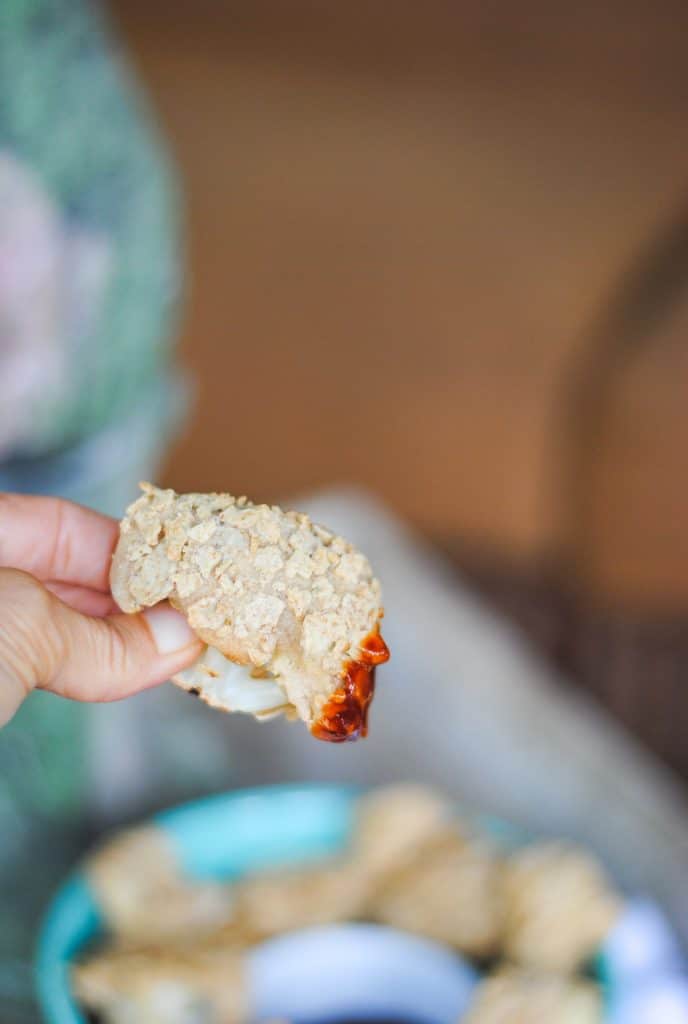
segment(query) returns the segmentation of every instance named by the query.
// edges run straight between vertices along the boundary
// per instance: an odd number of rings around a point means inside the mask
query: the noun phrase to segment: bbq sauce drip
[[[360,646],[358,659],[347,661],[342,676],[342,683],[323,707],[319,720],[311,728],[312,735],[319,739],[331,742],[352,741],[367,735],[367,721],[368,709],[374,694],[375,667],[387,661],[391,655],[377,629],[367,636]]]

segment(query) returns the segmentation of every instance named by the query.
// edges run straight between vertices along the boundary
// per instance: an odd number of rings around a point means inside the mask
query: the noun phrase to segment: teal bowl
[[[160,813],[152,819],[169,837],[186,872],[197,879],[235,879],[257,868],[274,868],[317,861],[345,849],[352,831],[356,799],[360,791],[353,787],[310,784],[267,787],[221,794]],[[83,874],[76,870],[61,886],[47,911],[39,936],[36,960],[36,976],[38,996],[44,1019],[49,1024],[86,1024],[86,1020],[71,995],[69,972],[71,962],[86,945],[103,933],[104,924],[95,899]],[[598,974],[604,980],[604,964],[600,961]]]

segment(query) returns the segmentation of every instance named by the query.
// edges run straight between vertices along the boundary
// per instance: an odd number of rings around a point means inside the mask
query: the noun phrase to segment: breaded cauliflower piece
[[[231,886],[215,881],[199,881],[185,877],[175,855],[171,842],[161,829],[151,825],[123,831],[92,852],[85,861],[84,872],[109,930],[120,941],[135,943],[156,943],[175,942],[181,935],[193,941],[232,923],[235,916],[235,899]]]
[[[602,1006],[599,990],[591,982],[511,968],[505,968],[481,983],[478,987],[467,1015],[461,1018],[461,1024],[601,1024],[603,1019]]]
[[[390,656],[378,632],[382,614],[380,586],[366,558],[351,545],[301,514],[223,494],[178,494],[142,483],[143,495],[126,510],[112,564],[111,583],[113,596],[124,612],[136,612],[166,599],[186,615],[191,626],[208,647],[199,662],[174,680],[212,705],[230,711],[245,711],[263,718],[282,711],[300,717],[317,737],[336,741],[365,735],[367,709],[372,698],[374,668]]]
[[[503,922],[503,905],[501,895],[501,862],[488,845],[477,840],[462,839],[457,833],[422,849],[412,863],[382,879],[372,895],[367,909],[376,921],[450,945],[467,956],[483,957],[493,955],[498,949]]]
[[[466,955],[485,956],[496,951],[503,924],[501,878],[501,861],[489,845],[474,835],[470,826],[458,818],[453,804],[432,788],[417,784],[401,783],[372,790],[359,800],[350,850],[351,863],[359,876],[361,893],[365,895],[365,914],[380,922],[449,944]]]
[[[594,955],[611,929],[620,908],[620,900],[613,892],[599,864],[586,852],[564,842],[547,842],[529,846],[511,856],[506,869],[504,881],[505,910],[504,953],[514,962],[529,967],[566,973],[575,971]]]
[[[202,1024],[241,1024],[249,1019],[243,957],[238,949],[212,944],[187,948],[143,947],[113,947],[74,967],[71,972],[74,993],[84,1007],[98,1014],[105,1024]]]
[[[351,849],[351,856],[365,874],[375,877],[385,877],[391,872],[407,867],[418,859],[426,848],[451,833],[455,834],[460,826],[457,822],[455,810],[450,801],[430,787],[412,783],[399,783],[374,789],[360,798],[357,805]]]
[[[236,883],[237,917],[241,933],[250,936],[255,940],[262,939],[298,929],[355,920],[362,915],[365,901],[365,879],[361,878],[350,861],[326,866],[318,866],[252,875]]]

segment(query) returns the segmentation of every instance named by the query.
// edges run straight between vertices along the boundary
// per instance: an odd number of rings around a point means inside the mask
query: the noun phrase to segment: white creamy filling
[[[236,664],[225,657],[215,648],[207,647],[201,656],[192,666],[175,677],[185,689],[199,688],[212,705],[221,707],[234,712],[243,712],[261,716],[289,708],[289,701],[284,691],[273,676],[255,677],[250,666]]]

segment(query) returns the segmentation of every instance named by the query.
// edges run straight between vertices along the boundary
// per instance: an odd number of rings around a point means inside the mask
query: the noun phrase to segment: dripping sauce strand
[[[367,723],[368,709],[374,694],[375,668],[389,659],[389,651],[377,627],[361,643],[358,657],[345,663],[341,684],[324,706],[319,719],[312,727],[311,732],[316,738],[331,742],[351,741],[367,735]]]

